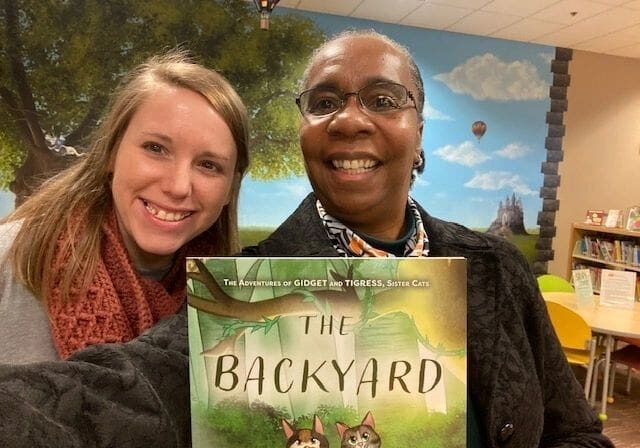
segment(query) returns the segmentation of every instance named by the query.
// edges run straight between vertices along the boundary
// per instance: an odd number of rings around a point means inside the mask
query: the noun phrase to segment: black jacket
[[[96,447],[141,448],[190,448],[190,416],[189,409],[187,329],[185,312],[163,320],[145,334],[128,343],[95,345],[75,353],[67,361],[47,362],[24,365],[0,365],[0,448],[91,448]]]
[[[534,279],[520,253],[503,240],[471,231],[461,226],[434,219],[421,210],[430,242],[431,254],[435,256],[465,256],[468,261],[468,289],[469,383],[472,396],[491,447],[611,447],[565,360],[551,327]],[[0,446],[4,448],[75,447],[163,448],[190,447],[188,360],[186,312],[164,320],[142,336],[128,343],[92,346],[73,355],[69,360],[20,366],[0,365]],[[313,196],[309,196],[286,222],[267,240],[244,251],[246,255],[292,256],[336,256],[316,213]]]
[[[472,231],[460,225],[433,218],[420,208],[428,238],[431,256],[462,256],[468,260],[468,367],[470,392],[490,447],[609,447],[613,446],[601,432],[601,424],[587,403],[583,391],[566,361],[552,328],[535,279],[520,252],[504,239]],[[338,256],[326,234],[315,207],[315,197],[311,193],[294,213],[268,238],[257,245],[243,250],[243,255],[262,256]]]

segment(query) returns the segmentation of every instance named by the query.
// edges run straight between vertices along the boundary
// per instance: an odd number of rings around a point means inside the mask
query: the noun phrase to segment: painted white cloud
[[[544,53],[546,52],[540,52],[542,53],[538,53],[538,55],[544,62],[550,66],[552,61],[553,60],[555,56],[554,53],[550,52]]]
[[[523,144],[519,143],[510,143],[501,149],[495,152],[498,156],[513,160],[514,159],[522,158],[532,150],[529,147]]]
[[[465,187],[492,191],[505,189],[512,190],[517,193],[524,195],[532,195],[536,194],[536,191],[532,190],[523,180],[519,175],[510,172],[500,171],[490,171],[492,172],[476,173],[473,178],[464,184]]]
[[[436,109],[431,105],[426,98],[423,109],[423,116],[424,120],[440,120],[449,121],[453,120],[451,117],[440,111]]]
[[[507,63],[491,53],[482,54],[469,59],[449,72],[435,75],[434,79],[441,81],[457,94],[467,94],[478,100],[512,101],[517,100],[540,100],[548,97],[548,87],[539,75],[536,66],[527,60],[519,60]]]
[[[482,152],[470,141],[465,141],[458,145],[446,145],[434,150],[434,154],[446,161],[471,167],[484,162],[491,157]]]

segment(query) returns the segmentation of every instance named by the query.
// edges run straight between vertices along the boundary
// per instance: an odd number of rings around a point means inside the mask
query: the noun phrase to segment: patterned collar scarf
[[[395,255],[380,249],[374,248],[362,238],[335,218],[327,213],[318,199],[316,205],[317,210],[328,236],[337,252],[342,256],[347,257],[395,257]],[[404,252],[404,257],[427,257],[429,253],[429,249],[428,238],[418,209],[414,201],[409,196],[408,201],[408,207],[415,220],[415,233],[406,241]]]

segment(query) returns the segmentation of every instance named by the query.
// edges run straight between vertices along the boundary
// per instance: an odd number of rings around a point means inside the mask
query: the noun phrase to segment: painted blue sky
[[[280,8],[279,13],[295,13],[310,17],[329,36],[345,29],[375,29],[406,45],[414,56],[424,79],[427,98],[423,144],[427,160],[426,170],[413,187],[412,194],[432,215],[473,227],[488,227],[495,217],[499,201],[514,192],[522,198],[525,211],[525,227],[536,227],[537,212],[542,208],[538,193],[543,178],[539,168],[545,157],[544,141],[547,130],[545,119],[549,106],[548,92],[552,77],[549,68],[555,49],[552,47],[395,25],[331,15],[308,13]],[[272,182],[257,182],[249,178],[244,181],[240,204],[240,225],[274,227],[285,219],[311,189],[305,177]],[[487,125],[486,133],[479,142],[471,132],[471,124],[482,119]]]

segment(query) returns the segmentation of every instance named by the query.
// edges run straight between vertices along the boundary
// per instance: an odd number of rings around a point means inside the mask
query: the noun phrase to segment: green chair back
[[[537,281],[541,292],[574,292],[574,288],[568,281],[561,277],[555,275],[549,274],[545,274],[537,277]]]

